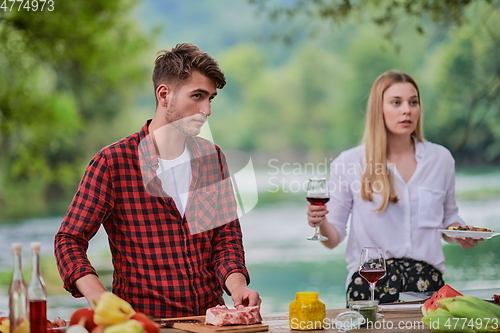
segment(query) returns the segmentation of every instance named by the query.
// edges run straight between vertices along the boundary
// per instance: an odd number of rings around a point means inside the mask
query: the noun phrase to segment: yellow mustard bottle
[[[293,330],[318,330],[324,328],[324,322],[326,315],[326,309],[325,304],[320,301],[318,292],[297,292],[295,300],[289,304],[289,327]]]

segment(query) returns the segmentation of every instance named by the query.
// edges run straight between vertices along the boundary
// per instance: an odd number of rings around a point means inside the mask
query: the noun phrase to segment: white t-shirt
[[[464,223],[458,214],[455,198],[455,165],[453,157],[447,149],[439,145],[428,142],[416,142],[415,151],[417,166],[410,180],[406,184],[393,164],[388,163],[393,175],[395,189],[399,199],[399,203],[389,203],[385,211],[379,214],[375,211],[380,205],[380,194],[372,194],[372,202],[361,199],[361,178],[364,166],[364,145],[342,152],[331,164],[330,185],[330,200],[327,204],[328,213],[327,220],[335,225],[342,240],[346,237],[349,217],[350,221],[345,259],[349,273],[347,281],[354,272],[358,270],[361,248],[366,246],[381,247],[384,251],[386,258],[408,258],[425,261],[444,273],[444,256],[442,248],[442,234],[437,230],[445,228],[455,222]]]
[[[190,183],[192,178],[191,169],[191,155],[188,149],[186,147],[182,154],[178,157],[172,160],[167,160],[158,158],[159,166],[157,170],[157,174],[162,183],[163,190],[174,199],[177,208],[181,215],[184,215],[186,205],[188,200]]]

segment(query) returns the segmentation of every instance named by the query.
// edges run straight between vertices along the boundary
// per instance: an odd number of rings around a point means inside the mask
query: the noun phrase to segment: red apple
[[[69,326],[79,324],[80,320],[83,318],[85,318],[84,326],[87,331],[91,332],[97,325],[94,323],[93,318],[94,314],[94,310],[89,308],[80,308],[75,311],[71,316]]]

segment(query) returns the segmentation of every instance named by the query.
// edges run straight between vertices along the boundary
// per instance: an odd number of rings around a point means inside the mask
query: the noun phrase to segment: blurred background
[[[252,287],[262,294],[264,311],[285,311],[297,291],[318,291],[329,308],[345,306],[345,244],[331,251],[305,238],[314,232],[306,223],[305,183],[310,175],[327,175],[329,163],[342,151],[359,144],[363,131],[365,107],[371,84],[380,73],[393,68],[410,73],[420,85],[426,139],[449,148],[457,162],[457,197],[461,214],[468,224],[500,231],[500,0],[326,0],[316,1],[294,0],[99,0],[53,1],[53,10],[0,6],[0,310],[8,308],[8,290],[13,266],[10,245],[14,240],[24,243],[26,279],[30,273],[29,241],[43,242],[43,273],[49,287],[49,318],[59,315],[67,319],[73,308],[87,306],[84,299],[74,299],[62,289],[53,254],[53,238],[89,159],[102,147],[140,129],[153,114],[155,103],[150,75],[157,52],[183,42],[191,42],[216,58],[227,76],[227,84],[214,101],[209,126],[213,140],[224,149],[249,153],[255,170],[259,195],[257,206],[241,218]],[[447,267],[445,281],[460,289],[500,287],[500,237],[495,237],[466,252],[457,246],[444,244]],[[110,264],[106,235],[101,232],[91,242],[90,256],[102,276],[109,282]]]

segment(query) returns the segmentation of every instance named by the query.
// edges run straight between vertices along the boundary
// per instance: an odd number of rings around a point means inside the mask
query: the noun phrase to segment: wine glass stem
[[[371,299],[371,301],[374,301],[374,296],[375,284],[371,283],[370,283]]]
[[[315,229],[315,235],[318,236],[319,236],[319,226],[316,226]]]

